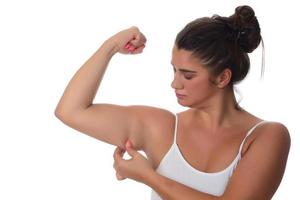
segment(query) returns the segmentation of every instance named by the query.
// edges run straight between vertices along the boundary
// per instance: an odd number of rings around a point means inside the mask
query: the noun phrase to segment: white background
[[[299,98],[298,93],[299,67],[298,58],[299,48],[298,9],[295,1],[236,1],[214,0],[204,1],[198,0],[172,1],[112,0],[106,1],[94,0],[71,1],[54,0],[50,1],[34,0],[23,1],[12,0],[0,2],[0,107],[0,199],[7,200],[29,199],[36,200],[70,199],[75,200],[112,199],[150,199],[150,188],[143,184],[130,180],[116,181],[112,155],[115,147],[99,141],[66,126],[54,116],[54,110],[68,82],[79,68],[98,48],[107,38],[119,31],[133,25],[138,26],[148,39],[146,48],[143,54],[135,56],[116,55],[111,62],[94,102],[104,102],[124,105],[137,104],[155,106],[167,109],[175,113],[185,109],[179,106],[170,85],[173,74],[170,63],[172,46],[176,35],[185,24],[196,18],[216,14],[227,16],[233,14],[235,6],[247,4],[253,7],[260,22],[266,50],[266,67],[264,79],[260,82],[261,54],[261,45],[251,56],[252,68],[247,78],[238,86],[243,98],[241,105],[250,112],[267,120],[280,121],[287,126],[291,134],[292,142],[287,168],[281,185],[273,199],[277,200],[288,199],[300,199],[298,182],[300,166],[297,157],[299,145]]]

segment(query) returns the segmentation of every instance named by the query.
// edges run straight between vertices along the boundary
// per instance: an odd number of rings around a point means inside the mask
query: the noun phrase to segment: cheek
[[[192,95],[195,96],[200,96],[198,95],[202,96],[209,92],[212,89],[210,85],[207,81],[202,81],[196,80],[198,81],[190,82],[191,83],[187,85],[187,88]]]

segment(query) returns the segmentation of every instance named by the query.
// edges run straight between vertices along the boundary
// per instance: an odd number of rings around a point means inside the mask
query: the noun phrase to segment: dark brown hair
[[[260,29],[258,21],[252,8],[248,6],[240,6],[235,9],[235,13],[229,17],[223,17],[216,15],[208,17],[199,18],[187,24],[178,34],[175,41],[175,44],[178,49],[182,49],[192,51],[192,55],[199,59],[208,69],[213,76],[219,75],[225,68],[229,68],[232,73],[230,84],[231,86],[245,78],[249,70],[250,64],[248,53],[251,53],[259,44],[261,40]]]

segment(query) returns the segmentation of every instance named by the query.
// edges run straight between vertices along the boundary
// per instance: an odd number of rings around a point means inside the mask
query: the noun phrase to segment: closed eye
[[[184,74],[185,79],[190,80],[195,76],[192,74]]]
[[[185,79],[190,80],[196,75],[194,74],[198,74],[196,73],[198,72],[190,70],[186,69],[179,68],[178,70],[183,74]],[[176,71],[177,71],[175,67],[173,65],[173,72],[176,73]]]

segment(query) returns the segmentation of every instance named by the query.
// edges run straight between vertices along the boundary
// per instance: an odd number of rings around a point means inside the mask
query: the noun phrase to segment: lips
[[[177,93],[176,94],[177,98],[183,98],[187,95],[185,95]]]

